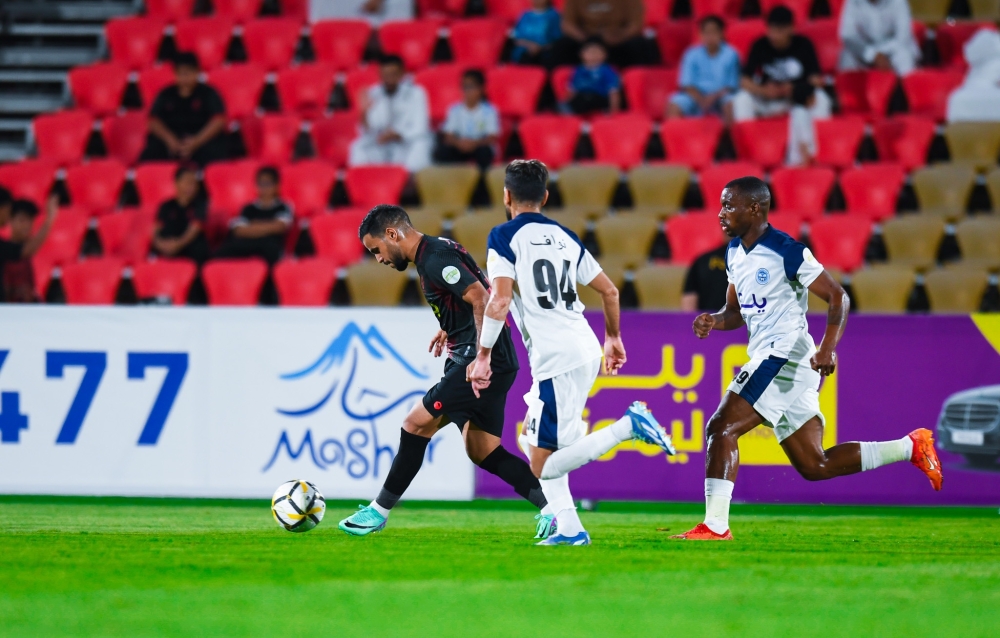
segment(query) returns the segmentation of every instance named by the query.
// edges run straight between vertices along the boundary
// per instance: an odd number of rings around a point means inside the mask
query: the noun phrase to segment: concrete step
[[[0,67],[45,68],[68,68],[93,62],[99,59],[99,50],[95,47],[38,47],[19,45],[20,46],[0,47]]]
[[[99,38],[103,37],[104,29],[102,24],[50,23],[16,23],[11,25],[7,31],[8,35],[27,37],[92,37]]]
[[[58,110],[66,105],[66,100],[63,95],[34,94],[24,94],[20,95],[0,95],[0,114],[33,114]]]
[[[103,22],[114,17],[138,13],[141,8],[141,1],[118,1],[96,2],[92,1],[52,2],[33,0],[33,1],[4,2],[4,9],[16,22],[26,22],[32,20],[39,20],[81,22]]]

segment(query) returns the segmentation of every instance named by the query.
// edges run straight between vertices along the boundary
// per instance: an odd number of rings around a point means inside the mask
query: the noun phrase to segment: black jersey
[[[457,363],[466,364],[474,360],[478,347],[478,336],[472,306],[463,300],[462,295],[469,286],[478,281],[489,291],[490,283],[474,260],[461,245],[447,239],[425,235],[418,246],[414,260],[424,295],[439,321],[440,327],[448,334],[449,358]],[[514,371],[519,368],[509,327],[505,326],[492,350],[491,369],[496,372]]]

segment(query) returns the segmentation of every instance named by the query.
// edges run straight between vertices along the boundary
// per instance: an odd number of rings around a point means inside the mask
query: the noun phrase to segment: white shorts
[[[531,446],[554,451],[572,444],[587,435],[588,427],[582,416],[588,396],[600,370],[601,359],[599,358],[572,370],[543,381],[534,381],[530,391],[523,397],[529,409],[522,435]]]
[[[749,402],[764,420],[764,425],[772,428],[779,443],[789,437],[812,418],[818,416],[824,425],[826,421],[820,411],[818,393],[821,377],[819,373],[812,369],[807,357],[796,362],[770,355],[756,357],[742,367],[741,371],[728,387],[728,391],[737,394]]]

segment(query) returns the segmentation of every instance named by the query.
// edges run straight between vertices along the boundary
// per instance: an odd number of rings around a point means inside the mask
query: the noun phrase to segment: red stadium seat
[[[766,31],[764,20],[760,19],[749,19],[728,24],[725,33],[726,40],[730,45],[734,47],[739,54],[742,62],[746,61],[750,50],[755,42],[760,38],[764,36]]]
[[[52,189],[55,179],[57,164],[49,159],[27,159],[17,162],[0,164],[0,184],[11,192],[12,196],[19,199],[27,199],[33,202],[41,208],[45,203]]]
[[[697,20],[712,15],[720,16],[728,20],[734,20],[738,18],[742,5],[741,0],[692,0],[691,6],[693,17]]]
[[[102,123],[102,136],[104,140],[108,156],[118,160],[129,166],[136,163],[146,144],[148,122],[146,114],[141,111],[128,111],[123,114],[105,118]]]
[[[655,28],[669,19],[671,10],[673,4],[673,0],[645,0],[645,26]]]
[[[278,77],[277,87],[283,109],[287,112],[292,111],[300,114],[304,117],[316,117],[327,111],[335,79],[335,73],[332,67],[321,63],[316,64],[304,64],[281,71]]]
[[[905,169],[900,164],[880,163],[878,164],[866,164],[861,167],[845,170],[840,177],[840,185],[846,201],[846,207],[849,214],[862,216],[873,221],[881,221],[895,215],[898,198],[906,177]]]
[[[126,177],[126,167],[120,162],[113,159],[93,160],[67,169],[65,181],[73,206],[94,215],[104,215],[117,207],[120,193]]]
[[[360,100],[362,93],[366,93],[371,87],[380,82],[378,66],[374,65],[369,65],[354,69],[346,73],[344,81],[344,89],[351,109],[356,110]]]
[[[803,225],[807,223],[807,217],[799,213],[782,211],[776,211],[768,215],[768,221],[771,226],[797,239],[801,239]]]
[[[663,66],[673,68],[678,66],[686,49],[692,44],[696,28],[691,21],[669,20],[660,21],[657,30],[657,41]],[[650,14],[647,10],[647,22]]]
[[[943,121],[949,94],[963,82],[964,76],[961,71],[919,69],[902,78],[903,89],[906,95],[909,107],[909,113],[916,115],[922,115],[932,118],[936,121]]]
[[[168,64],[163,64],[148,68],[140,72],[137,85],[141,96],[144,110],[148,111],[152,106],[158,94],[165,88],[175,82],[174,72],[172,66]]]
[[[967,68],[963,50],[964,44],[980,29],[996,30],[996,25],[989,22],[945,22],[935,27],[936,44],[940,57],[940,61],[943,66],[963,71]]]
[[[310,258],[296,261],[290,260],[283,260],[274,267],[273,276],[280,304],[284,306],[330,306],[330,297],[336,278],[336,266],[333,261],[323,258]]]
[[[536,111],[538,100],[546,79],[546,74],[542,69],[531,67],[511,65],[503,65],[487,70],[487,93],[489,100],[499,111],[502,117],[522,118],[532,114]]]
[[[487,15],[503,20],[510,25],[514,25],[520,18],[523,13],[531,9],[531,0],[486,0],[485,2]]]
[[[809,22],[810,12],[813,0],[760,0],[760,12],[762,16],[766,16],[772,9],[780,6],[784,6],[792,11],[795,19],[796,29],[801,33],[801,28]]]
[[[415,82],[423,87],[427,94],[431,119],[435,125],[443,121],[446,117],[449,107],[463,99],[463,92],[461,86],[461,78],[465,67],[455,64],[443,64],[430,67],[415,74],[414,78]]]
[[[383,203],[398,204],[403,190],[409,175],[404,167],[393,165],[371,165],[354,167],[348,169],[345,176],[345,186],[352,206],[367,208]]]
[[[822,215],[836,178],[835,170],[828,168],[815,167],[813,168],[779,168],[772,173],[770,186],[773,197],[772,208],[800,213],[811,219]]]
[[[248,155],[264,164],[279,165],[287,163],[292,159],[296,140],[301,129],[301,120],[297,115],[266,114],[259,118],[250,118],[243,122],[244,139]]]
[[[120,107],[128,79],[128,72],[125,67],[114,62],[108,62],[76,67],[68,71],[68,81],[76,108],[86,110],[98,116],[106,115],[116,112]]]
[[[62,271],[62,283],[67,303],[73,305],[105,305],[114,303],[121,279],[122,270],[125,264],[119,259],[110,257],[91,259],[76,263],[64,265]]]
[[[192,261],[181,259],[160,259],[155,261],[139,263],[133,267],[132,282],[139,300],[164,296],[169,297],[174,305],[185,305],[190,287],[197,273],[197,266]]]
[[[865,252],[871,233],[871,222],[865,218],[848,215],[828,215],[814,221],[810,228],[810,241],[817,260],[826,267],[846,272],[852,272],[863,265]]]
[[[704,117],[667,120],[661,124],[660,134],[668,162],[679,164],[684,164],[698,170],[712,163],[723,129],[723,122],[717,117]]]
[[[98,221],[97,231],[99,236],[104,257],[117,257],[127,264],[134,264],[144,261],[148,254],[154,225],[153,220],[149,215],[139,211],[123,211],[118,213],[103,216]]]
[[[689,265],[699,256],[722,245],[726,240],[720,225],[717,215],[712,213],[698,213],[678,216],[670,219],[666,225],[666,234],[671,250],[671,262],[680,265]]]
[[[301,217],[309,217],[325,211],[328,207],[332,190],[337,180],[337,172],[335,167],[328,162],[316,160],[308,160],[291,164],[283,168],[282,173],[283,180],[282,195],[293,204],[295,215]]]
[[[165,24],[162,19],[154,17],[123,17],[109,20],[105,26],[105,36],[109,49],[111,60],[120,64],[130,70],[140,70],[153,65],[157,58]]]
[[[460,18],[465,15],[468,0],[417,0],[418,15],[422,18],[431,18],[447,22],[452,19]]]
[[[705,209],[709,211],[717,211],[720,205],[720,199],[722,191],[727,183],[739,177],[748,176],[754,176],[763,179],[765,173],[760,166],[747,162],[726,162],[707,167],[699,173],[699,184],[703,199]]]
[[[542,160],[550,169],[556,170],[572,162],[582,124],[581,120],[575,117],[546,114],[528,117],[521,121],[518,131],[525,157]]]
[[[299,21],[287,18],[262,18],[251,21],[244,25],[242,38],[245,46],[249,62],[256,64],[269,71],[276,71],[287,67],[291,62],[297,47],[300,38],[302,27]]]
[[[210,305],[257,305],[268,269],[266,262],[258,258],[247,259],[219,259],[208,262],[202,269],[202,277]]]
[[[731,127],[731,134],[738,158],[759,164],[767,168],[782,165],[785,159],[785,154],[788,132],[788,123],[786,118],[770,118],[738,122]]]
[[[313,121],[311,131],[317,157],[330,161],[337,167],[346,167],[350,144],[358,133],[359,122],[356,114],[349,112],[334,112],[331,116]]]
[[[812,21],[797,21],[796,29],[799,34],[809,38],[815,46],[821,69],[825,73],[832,73],[836,71],[842,46],[839,37],[839,19],[832,18],[830,19],[819,19]],[[811,0],[804,0],[807,12]],[[786,0],[772,0],[780,3]]]
[[[565,103],[569,97],[569,84],[575,71],[576,67],[570,66],[559,66],[552,70],[550,83],[558,103]]]
[[[311,25],[311,40],[317,61],[327,64],[339,71],[347,71],[355,68],[360,64],[365,48],[371,37],[372,29],[368,22],[361,20],[323,20]]]
[[[172,23],[191,16],[194,8],[195,0],[145,0],[146,14],[151,17],[159,18],[167,22]]]
[[[46,294],[52,277],[52,273],[54,266],[49,259],[36,253],[31,259],[32,266],[34,273],[35,289],[38,299],[42,301],[46,300]]]
[[[252,116],[257,111],[264,88],[266,75],[263,68],[255,64],[249,63],[231,65],[219,68],[209,72],[208,81],[219,93],[223,100],[226,110],[226,116],[231,120],[238,120]]]
[[[139,197],[140,204],[144,207],[157,207],[166,200],[173,199],[176,195],[174,175],[178,165],[172,162],[143,163],[134,170],[133,182]]]
[[[94,123],[93,117],[87,112],[80,110],[68,110],[47,114],[42,114],[35,117],[32,123],[39,158],[53,161],[61,165],[78,164],[82,158]]]
[[[212,0],[212,4],[214,15],[226,17],[238,24],[243,24],[252,20],[260,14],[262,4],[264,0]]]
[[[366,213],[367,209],[342,209],[330,214],[316,216],[310,220],[309,230],[318,256],[332,260],[338,266],[344,266],[357,262],[362,258],[364,251],[364,246],[358,239],[358,228]]]
[[[289,18],[293,18],[297,20],[301,23],[305,23],[308,21],[309,5],[309,0],[280,0],[282,15]]]
[[[901,115],[884,120],[876,124],[874,128],[873,137],[880,161],[900,163],[908,171],[926,164],[930,146],[936,133],[935,123],[927,117]]]
[[[52,265],[62,265],[78,260],[83,240],[88,228],[90,217],[86,211],[79,210],[73,207],[60,209],[59,214],[51,229],[49,234],[36,255]]]
[[[625,71],[622,76],[623,87],[629,110],[644,113],[655,120],[663,119],[670,95],[677,89],[677,70],[654,68],[632,68]]]
[[[488,68],[495,65],[499,61],[501,52],[507,39],[507,29],[503,21],[491,18],[475,18],[451,22],[449,40],[453,58],[456,63],[468,66]]]
[[[242,160],[238,161],[214,163],[205,168],[204,181],[209,197],[209,210],[228,218],[236,215],[242,207],[256,198],[256,190],[255,177],[260,164],[253,160]]]
[[[378,36],[384,53],[397,55],[402,58],[407,69],[413,71],[426,67],[429,63],[438,37],[438,23],[434,21],[390,21],[382,24],[378,32]]]
[[[880,119],[886,115],[889,102],[895,89],[898,79],[892,71],[848,71],[839,73],[835,77],[835,86],[842,114],[856,114],[865,115],[875,119]]]
[[[816,159],[817,163],[838,168],[848,167],[854,164],[861,144],[864,138],[866,125],[864,119],[858,116],[844,116],[821,120],[816,120],[815,125],[817,144],[818,149]]]
[[[652,121],[643,115],[631,113],[596,118],[592,121],[590,135],[593,145],[597,162],[616,165],[625,170],[642,163],[652,128]]]
[[[225,59],[233,28],[233,22],[229,17],[214,16],[183,19],[177,22],[174,37],[179,51],[190,51],[196,54],[203,69],[210,70],[215,68],[222,64]]]

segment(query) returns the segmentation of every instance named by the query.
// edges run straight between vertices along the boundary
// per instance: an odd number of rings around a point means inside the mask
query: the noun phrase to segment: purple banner
[[[733,499],[745,502],[948,505],[1000,505],[1000,468],[994,452],[1000,445],[1000,419],[992,406],[1000,404],[1000,315],[954,316],[856,316],[851,317],[839,348],[837,373],[824,381],[819,398],[827,423],[824,444],[896,439],[921,426],[934,432],[944,469],[944,491],[934,493],[926,477],[909,463],[899,463],[869,472],[820,482],[807,482],[790,465],[770,429],[760,426],[741,439],[741,467]],[[631,401],[645,400],[674,441],[679,453],[671,458],[651,447],[629,442],[571,474],[571,487],[576,498],[636,500],[702,501],[705,454],[704,429],[734,373],[747,360],[745,331],[715,332],[706,340],[698,340],[691,331],[693,315],[627,312],[622,319],[628,362],[618,377],[599,377],[584,414],[593,429],[603,427],[620,418]],[[527,409],[521,397],[530,387],[530,367],[517,338],[522,369],[508,399],[504,443],[511,452],[517,450],[515,436]],[[516,498],[512,490],[495,476],[477,469],[477,497]],[[949,410],[961,434],[942,436],[937,427],[945,402],[953,393],[974,390]],[[825,315],[810,316],[810,327],[818,344],[825,325]],[[604,334],[601,314],[587,314],[598,335]]]

